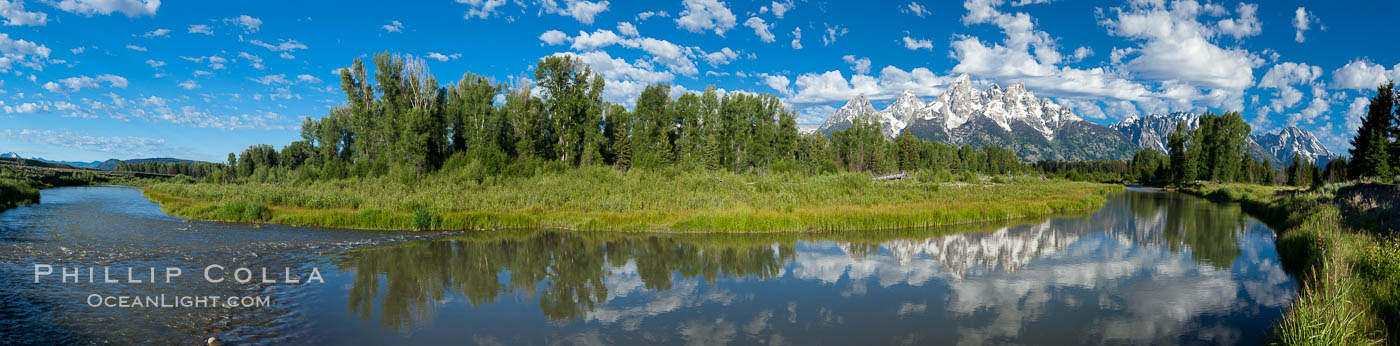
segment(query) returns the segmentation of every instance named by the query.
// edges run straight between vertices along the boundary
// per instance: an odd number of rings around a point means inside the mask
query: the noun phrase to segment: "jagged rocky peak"
[[[1273,133],[1266,133],[1251,136],[1253,140],[1271,154],[1281,163],[1286,164],[1290,163],[1294,156],[1301,156],[1318,163],[1330,161],[1334,156],[1317,138],[1312,132],[1294,126],[1290,126]]]
[[[1110,126],[1122,134],[1139,147],[1154,149],[1165,153],[1168,149],[1168,138],[1175,129],[1178,122],[1186,122],[1188,129],[1193,129],[1198,126],[1199,115],[1187,112],[1174,112],[1167,114],[1154,114],[1143,116],[1130,116]]]
[[[1016,82],[1004,87],[999,84],[990,84],[984,91],[974,87],[970,75],[962,74],[952,79],[945,87],[944,91],[925,104],[913,91],[902,91],[876,118],[880,123],[886,137],[892,139],[901,134],[909,134],[918,138],[958,145],[1011,147],[1023,158],[1028,160],[1057,159],[1064,160],[1126,158],[1135,148],[1118,133],[1106,127],[1088,122],[1076,115],[1070,108],[1059,105],[1047,98],[1037,97],[1024,83]],[[823,134],[848,127],[853,114],[867,107],[868,100],[861,94],[831,115],[823,126]]]
[[[1295,155],[1301,155],[1319,163],[1330,161],[1335,156],[1308,130],[1290,126],[1271,133],[1256,132],[1250,135],[1247,140],[1251,157],[1267,160],[1276,167],[1289,164]],[[1188,129],[1195,129],[1199,126],[1200,114],[1186,112],[1173,112],[1166,114],[1155,114],[1144,116],[1130,116],[1111,126],[1141,148],[1155,149],[1164,153],[1168,152],[1168,140],[1179,122],[1185,122]]]
[[[824,134],[849,128],[857,117],[864,116],[878,116],[866,95],[862,93],[850,100],[843,106],[835,111],[817,130]]]
[[[970,76],[964,73],[955,78],[955,80],[946,88],[944,95],[949,96],[950,98],[966,100],[972,98],[978,92],[972,85]]]

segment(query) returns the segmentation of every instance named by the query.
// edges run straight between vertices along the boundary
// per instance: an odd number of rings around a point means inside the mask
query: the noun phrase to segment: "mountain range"
[[[93,161],[87,162],[51,160],[37,157],[32,157],[27,159],[51,163],[64,164],[77,167],[98,169],[110,171],[115,169],[118,164],[125,163],[132,164],[146,162],[197,162],[193,160],[170,158],[148,158],[121,160],[117,159],[110,159],[103,161]],[[0,154],[0,158],[24,158],[19,153],[14,152]]]
[[[956,78],[941,95],[925,104],[912,91],[905,91],[883,110],[876,110],[865,94],[859,95],[834,112],[816,131],[825,135],[850,127],[858,117],[868,115],[879,124],[885,137],[889,140],[906,133],[921,139],[957,145],[1010,147],[1023,160],[1126,160],[1143,147],[1167,152],[1167,138],[1180,120],[1186,122],[1193,129],[1198,126],[1199,116],[1192,113],[1174,113],[1162,115],[1132,116],[1109,126],[1099,125],[1081,118],[1070,109],[1047,98],[1038,97],[1019,82],[1004,88],[994,84],[985,90],[977,90],[965,74]],[[1303,155],[1321,163],[1335,158],[1310,131],[1288,126],[1276,133],[1252,133],[1248,140],[1251,156],[1268,160],[1277,167],[1290,162],[1294,155]]]
[[[912,92],[904,91],[890,106],[876,112],[864,95],[858,96],[836,111],[818,130],[824,134],[849,127],[858,115],[869,114],[879,122],[887,138],[893,138],[904,132],[918,138],[957,145],[1010,147],[1020,158],[1028,160],[1071,160],[1126,159],[1132,156],[1134,146],[1123,136],[1110,128],[1087,121],[1074,114],[1072,110],[1048,99],[1037,97],[1020,82],[1004,89],[995,84],[986,90],[975,89],[966,74],[956,78],[940,96],[927,103],[922,102]]]
[[[1322,165],[1338,157],[1322,145],[1315,135],[1307,130],[1291,126],[1273,132],[1251,133],[1246,142],[1251,156],[1257,159],[1268,160],[1274,168],[1289,166],[1294,156],[1300,155]],[[1164,153],[1168,152],[1168,137],[1175,129],[1177,122],[1185,122],[1190,130],[1199,127],[1199,114],[1178,112],[1164,115],[1132,116],[1110,126],[1124,135],[1139,147],[1156,149]]]

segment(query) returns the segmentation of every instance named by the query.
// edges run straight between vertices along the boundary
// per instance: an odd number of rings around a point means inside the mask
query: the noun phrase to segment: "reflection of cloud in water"
[[[459,244],[414,245],[363,253],[353,264],[369,273],[383,272],[388,283],[418,289],[423,295],[402,297],[382,310],[396,313],[389,321],[432,321],[432,308],[445,304],[493,305],[498,294],[539,295],[541,312],[560,326],[592,328],[553,340],[580,344],[639,341],[617,333],[642,333],[648,342],[713,344],[734,341],[758,343],[810,342],[869,326],[870,320],[889,325],[887,342],[949,342],[938,338],[956,334],[960,343],[1045,342],[1036,335],[1047,331],[1071,335],[1065,342],[1179,343],[1187,333],[1213,343],[1249,342],[1260,332],[1243,328],[1238,320],[1286,306],[1295,294],[1292,281],[1277,262],[1270,230],[1240,215],[1239,210],[1147,195],[1117,198],[1089,217],[1051,220],[1037,224],[935,236],[928,233],[897,233],[872,237],[883,241],[852,241],[840,236],[672,237],[653,236],[588,238],[572,234],[541,233],[519,238],[485,238]],[[351,290],[364,304],[377,295],[377,275],[359,275]],[[420,262],[451,264],[446,270],[414,272],[392,270]]]
[[[1029,323],[1067,323],[1062,321],[1041,321],[1051,305],[1096,312],[1085,316],[1093,321],[1083,335],[1133,343],[1171,341],[1189,330],[1207,342],[1226,343],[1239,340],[1243,332],[1226,326],[1194,321],[1200,316],[1230,314],[1251,304],[1275,308],[1287,305],[1295,294],[1292,282],[1275,259],[1272,233],[1255,221],[1230,221],[1230,215],[1205,215],[1225,220],[1172,222],[1183,211],[1159,208],[1139,212],[1135,217],[1116,217],[1108,212],[1085,219],[1061,219],[1030,226],[1006,228],[987,233],[964,233],[922,240],[893,240],[880,245],[889,252],[876,255],[855,254],[848,243],[829,244],[826,251],[819,246],[798,246],[800,252],[791,267],[794,277],[834,284],[848,278],[854,290],[873,278],[882,288],[900,284],[916,286],[939,281],[949,286],[947,310],[954,320],[972,321],[976,316],[990,316],[990,322],[962,322],[976,325],[957,328],[962,342],[972,344],[1018,338]],[[1224,235],[1237,244],[1197,246],[1203,237]],[[913,303],[904,303],[896,312],[900,317],[918,309]],[[1213,257],[1233,256],[1227,262],[1202,263],[1200,256]]]
[[[608,304],[603,304],[585,314],[584,319],[610,324],[622,321],[629,330],[639,326],[642,319],[683,308],[703,306],[708,303],[716,303],[727,306],[738,298],[735,294],[724,289],[711,287],[701,291],[701,280],[683,280],[675,282],[669,290],[646,290],[634,263],[630,262],[626,265],[613,268],[606,281],[611,299]],[[646,302],[642,304],[627,304],[615,303],[621,298],[631,296]]]
[[[737,330],[734,324],[725,320],[721,317],[713,322],[706,322],[697,320],[684,323],[680,328],[680,333],[685,340],[687,345],[722,345],[731,343],[737,334]]]

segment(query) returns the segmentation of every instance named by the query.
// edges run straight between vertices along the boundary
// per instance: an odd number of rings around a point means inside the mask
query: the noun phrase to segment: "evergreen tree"
[[[1325,183],[1323,176],[1323,171],[1318,165],[1314,164],[1310,164],[1310,185],[1315,189],[1324,185]]]
[[[1299,186],[1303,185],[1302,178],[1299,173],[1302,170],[1303,164],[1299,155],[1295,155],[1292,160],[1292,164],[1287,168],[1287,184],[1291,186]]]
[[[1190,152],[1186,149],[1190,137],[1190,133],[1185,122],[1178,122],[1174,131],[1168,138],[1170,154],[1170,163],[1172,174],[1171,180],[1176,183],[1186,183],[1194,180],[1195,176],[1194,165],[1191,164]]]
[[[1352,158],[1349,172],[1354,177],[1376,177],[1389,178],[1391,174],[1390,150],[1392,145],[1388,136],[1394,132],[1394,113],[1391,109],[1395,106],[1396,98],[1393,81],[1377,87],[1377,96],[1372,98],[1357,134],[1351,141],[1353,147],[1349,152]]]

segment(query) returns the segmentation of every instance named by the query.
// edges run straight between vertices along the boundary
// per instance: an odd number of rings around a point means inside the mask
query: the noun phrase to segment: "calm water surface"
[[[1009,225],[978,225],[939,229],[828,234],[730,235],[639,235],[615,233],[565,233],[539,230],[468,233],[369,232],[187,221],[166,215],[134,189],[114,187],[44,189],[41,204],[0,213],[0,343],[197,342],[211,336],[238,343],[642,344],[1026,344],[1261,343],[1296,293],[1296,284],[1279,264],[1272,231],[1231,204],[1218,204],[1179,194],[1133,189],[1111,197],[1106,206],[1089,214]],[[271,296],[271,308],[90,308],[84,301],[90,294]],[[171,284],[60,283],[56,278],[33,283],[34,263],[73,267],[109,266],[125,275],[125,268],[183,267],[184,275]],[[207,283],[199,275],[207,264],[255,268],[287,268],[303,276],[315,267],[325,277],[325,284]]]

